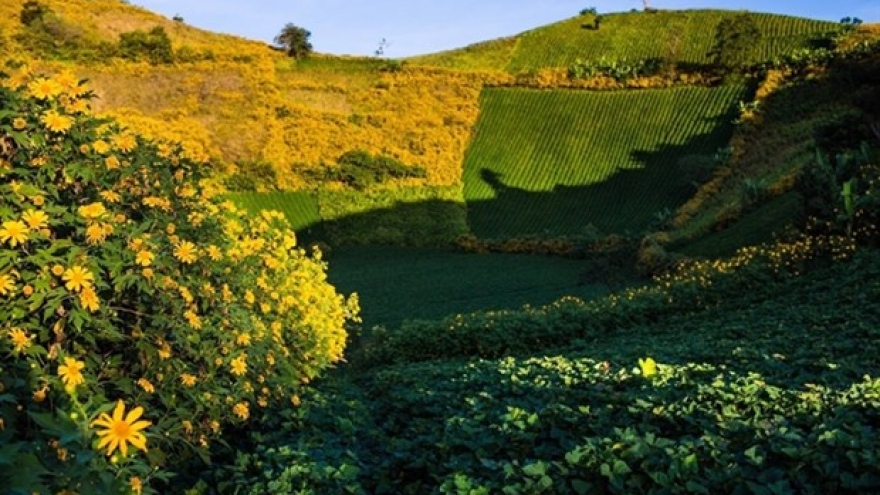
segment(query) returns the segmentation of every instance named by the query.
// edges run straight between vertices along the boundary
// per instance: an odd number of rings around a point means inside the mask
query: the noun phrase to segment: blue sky
[[[509,35],[576,15],[583,8],[596,7],[599,12],[620,12],[642,7],[642,0],[131,0],[136,4],[169,17],[179,13],[188,24],[202,28],[270,42],[286,23],[290,22],[310,30],[315,51],[335,54],[372,55],[384,37],[387,41],[385,56],[394,58],[458,48],[472,43]],[[880,22],[880,0],[649,0],[650,6],[664,9],[715,8],[769,12],[836,21],[848,16],[861,18],[866,22]]]

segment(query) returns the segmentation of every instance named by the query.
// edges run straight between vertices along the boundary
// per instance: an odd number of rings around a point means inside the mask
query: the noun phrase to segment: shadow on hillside
[[[678,163],[681,157],[695,154],[712,155],[728,141],[732,114],[718,117],[712,132],[694,136],[684,143],[664,145],[654,149],[636,149],[629,153],[639,168],[628,169],[618,168],[605,181],[583,186],[556,185],[551,191],[531,191],[510,185],[503,175],[489,169],[480,169],[479,177],[492,189],[494,198],[489,200],[469,201],[466,205],[452,201],[436,200],[417,202],[400,202],[392,207],[373,210],[306,226],[298,231],[304,243],[321,241],[333,246],[366,244],[416,246],[444,245],[469,232],[483,238],[519,237],[528,235],[545,236],[575,235],[583,233],[590,225],[605,233],[639,233],[650,227],[657,213],[667,208],[673,210],[687,200],[692,190],[692,185],[682,179]]]
[[[711,132],[694,136],[684,143],[663,145],[654,149],[635,149],[630,152],[630,158],[638,164],[638,168],[617,168],[607,179],[594,184],[579,186],[557,185],[551,191],[537,192],[509,186],[503,175],[489,169],[479,170],[480,178],[493,190],[494,200],[468,202],[468,221],[473,232],[479,237],[509,237],[527,234],[556,236],[580,234],[590,224],[605,233],[637,233],[649,228],[659,212],[667,208],[672,210],[687,200],[692,191],[692,186],[682,178],[678,163],[681,158],[688,155],[712,155],[729,140],[731,113],[717,118]],[[584,162],[584,166],[597,165]]]

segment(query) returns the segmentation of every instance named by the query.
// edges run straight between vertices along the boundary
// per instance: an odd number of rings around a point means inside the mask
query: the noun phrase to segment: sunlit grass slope
[[[658,211],[676,206],[687,198],[688,184],[679,176],[678,159],[687,154],[711,154],[726,143],[731,133],[731,110],[746,93],[742,86],[731,85],[715,88],[688,87],[660,90],[603,92],[543,91],[520,89],[486,89],[481,100],[482,111],[465,164],[465,197],[468,203],[471,228],[479,236],[495,237],[522,234],[575,234],[590,223],[606,231],[620,232],[645,228]]]
[[[197,154],[209,156],[218,169],[233,169],[247,162],[270,162],[278,176],[278,185],[285,190],[304,187],[303,170],[334,162],[344,152],[357,149],[393,156],[406,164],[426,168],[427,178],[415,184],[450,185],[459,183],[464,151],[477,115],[479,91],[492,76],[422,68],[387,72],[388,61],[315,55],[311,60],[296,62],[260,42],[204,31],[116,0],[56,0],[45,2],[59,20],[63,34],[74,46],[61,55],[26,48],[15,40],[25,28],[18,19],[25,0],[11,0],[0,5],[0,30],[5,41],[4,49],[27,61],[35,71],[52,73],[71,68],[78,76],[89,79],[98,97],[95,110],[116,118],[143,134],[183,141]],[[108,55],[97,48],[117,43],[121,33],[163,27],[171,40],[175,58],[173,64],[153,65]]]
[[[579,59],[639,60],[656,57],[667,57],[680,63],[703,64],[710,62],[709,53],[713,45],[714,28],[722,19],[739,14],[739,11],[712,10],[648,11],[602,14],[599,29],[593,29],[593,15],[577,16],[507,38],[476,44],[460,49],[412,58],[413,62],[465,69],[505,69],[514,73],[549,67],[567,67]],[[838,27],[835,23],[774,14],[752,13],[762,35],[761,43],[755,49],[751,59],[755,62],[768,60],[795,49],[809,47],[810,43]]]

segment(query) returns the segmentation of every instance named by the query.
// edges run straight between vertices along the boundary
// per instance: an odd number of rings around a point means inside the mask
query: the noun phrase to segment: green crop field
[[[411,58],[413,63],[463,69],[505,70],[515,73],[549,67],[568,67],[578,59],[638,60],[656,57],[667,57],[682,63],[704,64],[710,61],[708,54],[714,44],[714,28],[722,18],[738,15],[737,11],[715,10],[660,10],[653,12],[631,12],[602,14],[600,29],[587,29],[592,25],[593,16],[578,16],[522,33],[517,36],[475,44],[464,48]],[[750,56],[753,62],[765,61],[800,48],[808,47],[816,40],[839,28],[837,23],[796,17],[761,13],[751,13],[762,34],[761,42]]]
[[[747,93],[741,86],[722,86],[715,88],[692,87],[657,90],[610,92],[545,91],[522,89],[484,89],[474,140],[465,157],[464,181],[469,223],[474,234],[485,237],[501,237],[528,234],[577,234],[590,223],[607,232],[637,231],[646,227],[658,211],[675,207],[687,198],[689,185],[680,178],[678,160],[687,155],[711,155],[726,144],[731,132],[732,109]]]
[[[333,251],[329,256],[329,277],[332,283],[344,293],[357,292],[360,298],[365,329],[375,325],[395,326],[407,319],[439,318],[450,314],[487,309],[515,309],[527,304],[545,304],[570,293],[585,298],[606,292],[603,287],[580,284],[579,279],[584,262],[536,255],[490,254],[469,254],[440,249],[425,249],[382,247],[352,247]]]
[[[512,55],[508,70],[516,72],[544,67],[567,67],[579,59],[596,59],[603,57],[613,60],[636,60],[668,56],[681,62],[701,64],[710,62],[708,55],[714,43],[714,28],[723,18],[737,15],[737,11],[704,10],[661,11],[651,13],[641,12],[602,15],[600,30],[582,28],[587,16],[577,17],[524,33]],[[808,47],[811,40],[823,36],[837,27],[835,23],[795,17],[766,14],[752,14],[762,34],[762,41],[752,54],[752,62],[766,61],[797,48]]]

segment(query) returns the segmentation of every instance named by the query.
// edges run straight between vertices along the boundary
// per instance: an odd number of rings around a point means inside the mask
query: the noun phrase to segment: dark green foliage
[[[743,68],[753,57],[754,52],[761,41],[761,32],[752,16],[746,12],[735,16],[722,19],[716,27],[714,45],[710,53],[714,66],[731,71]]]
[[[821,231],[841,233],[858,238],[862,242],[876,244],[880,219],[880,192],[877,188],[880,183],[880,166],[875,151],[866,143],[860,149],[838,154],[832,159],[817,151],[815,162],[805,168],[799,179],[798,187],[805,200],[805,212]]]
[[[376,185],[383,184],[393,179],[416,178],[426,178],[425,168],[406,165],[394,158],[386,155],[374,155],[362,150],[354,150],[347,152],[340,156],[335,167],[325,167],[318,170],[310,169],[306,171],[308,178],[312,181],[334,181],[362,191]]]
[[[658,58],[653,58],[631,62],[624,59],[620,60],[609,60],[603,57],[598,60],[585,60],[579,59],[569,67],[569,77],[573,79],[587,79],[598,76],[606,76],[622,82],[639,77],[646,77],[658,74],[663,65],[662,60]]]
[[[137,30],[120,34],[119,45],[119,55],[124,58],[134,60],[146,60],[153,64],[168,64],[173,63],[174,59],[171,41],[166,31],[160,26],[156,26],[149,31]]]
[[[312,32],[288,22],[273,41],[279,46],[283,47],[289,56],[295,59],[299,59],[308,58],[313,51],[313,47],[309,40]]]
[[[669,493],[876,493],[880,488],[880,437],[874,426],[880,421],[880,381],[870,372],[877,369],[880,311],[872,302],[880,296],[880,253],[866,251],[853,260],[794,279],[755,278],[748,287],[759,293],[727,293],[716,306],[677,310],[659,319],[643,316],[643,307],[634,301],[615,311],[620,320],[611,339],[604,333],[590,334],[572,347],[534,357],[503,357],[493,360],[447,361],[384,367],[325,382],[304,398],[301,408],[270,411],[267,428],[235,436],[234,448],[247,454],[217,458],[205,482],[225,494],[246,485],[246,493],[560,493],[660,494]],[[659,364],[657,375],[649,380],[637,373],[639,359],[651,355]],[[445,329],[435,332],[434,348],[446,345]]]
[[[30,26],[37,22],[43,21],[46,15],[52,13],[52,11],[49,7],[34,0],[29,0],[23,4],[20,14],[20,22],[26,26]]]
[[[26,50],[39,57],[59,60],[96,61],[105,60],[114,56],[117,48],[110,43],[87,36],[85,32],[81,27],[68,23],[46,6],[37,2],[26,2],[21,12],[20,18],[24,28],[14,35],[15,40]]]
[[[225,179],[225,185],[232,191],[262,191],[273,190],[277,188],[277,173],[270,163],[259,161],[245,161],[237,164],[238,171]]]

